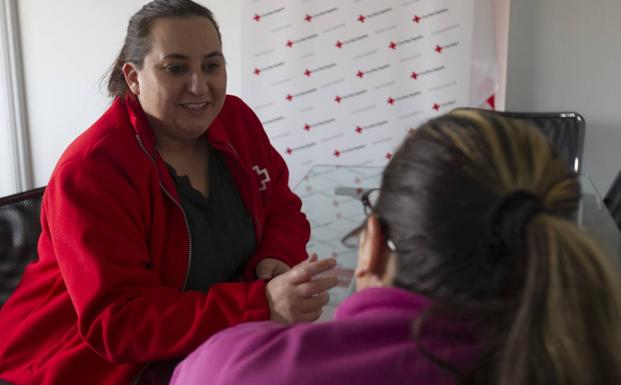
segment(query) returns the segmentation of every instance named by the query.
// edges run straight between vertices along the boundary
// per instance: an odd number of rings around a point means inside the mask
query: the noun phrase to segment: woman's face
[[[211,21],[204,17],[191,17],[187,18],[170,18],[158,19],[153,25],[151,31],[151,49],[145,57],[142,69],[137,69],[133,64],[127,63],[123,69],[131,90],[138,98],[142,107],[158,137],[165,135],[169,140],[182,141],[192,140],[204,134],[222,108],[225,99],[227,78],[225,61],[217,31]]]

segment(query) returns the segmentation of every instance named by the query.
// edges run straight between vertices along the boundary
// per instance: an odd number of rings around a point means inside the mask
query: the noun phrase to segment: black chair
[[[40,217],[41,201],[45,188],[44,187],[5,197],[0,199],[0,308],[17,286],[27,264],[37,258],[37,242],[41,232]]]
[[[585,120],[580,114],[572,112],[546,113],[509,112],[489,111],[491,113],[499,114],[507,118],[525,121],[538,128],[550,141],[572,170],[580,172],[582,168],[582,161],[585,133]]]
[[[612,185],[603,200],[610,213],[618,227],[621,231],[621,172],[619,172]]]

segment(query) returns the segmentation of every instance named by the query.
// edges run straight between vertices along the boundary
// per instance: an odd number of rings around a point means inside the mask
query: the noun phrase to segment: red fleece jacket
[[[18,385],[77,384],[130,384],[147,362],[184,357],[217,331],[241,322],[266,319],[270,316],[262,281],[257,281],[254,273],[257,262],[267,257],[274,257],[292,265],[306,258],[305,246],[309,237],[309,224],[300,210],[302,201],[289,190],[287,166],[271,145],[257,117],[239,98],[227,96],[223,109],[206,133],[211,146],[223,154],[248,211],[253,216],[257,247],[244,272],[244,282],[224,283],[213,286],[208,293],[182,291],[189,263],[191,243],[185,217],[178,200],[177,192],[165,164],[155,149],[155,137],[138,102],[131,98],[115,100],[107,112],[91,127],[70,145],[55,168],[45,193],[42,206],[42,232],[39,242],[39,260],[28,267],[18,288],[0,311],[0,378]]]

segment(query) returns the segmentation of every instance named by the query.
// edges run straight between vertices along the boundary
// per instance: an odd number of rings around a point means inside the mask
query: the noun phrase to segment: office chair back
[[[538,128],[550,141],[564,160],[565,160],[571,169],[580,172],[582,168],[582,161],[585,133],[585,120],[580,114],[573,112],[543,113],[509,112],[505,112],[493,111],[498,114],[510,119],[522,120]]]
[[[37,258],[37,242],[41,232],[40,217],[40,210],[44,187],[5,197],[0,199],[0,308],[17,286],[27,264]]]

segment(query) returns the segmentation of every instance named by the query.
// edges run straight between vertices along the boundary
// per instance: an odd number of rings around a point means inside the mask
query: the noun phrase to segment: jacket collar
[[[133,94],[129,94],[122,99],[118,98],[115,102],[122,103],[124,106],[131,125],[139,139],[153,159],[157,159],[156,145],[155,135],[139,102]]]
[[[433,301],[421,294],[416,293],[393,287],[380,287],[376,288],[368,288],[354,294],[341,303],[337,308],[334,317],[336,319],[351,318],[366,314],[381,313],[401,314],[413,317],[421,313],[432,305]]]

